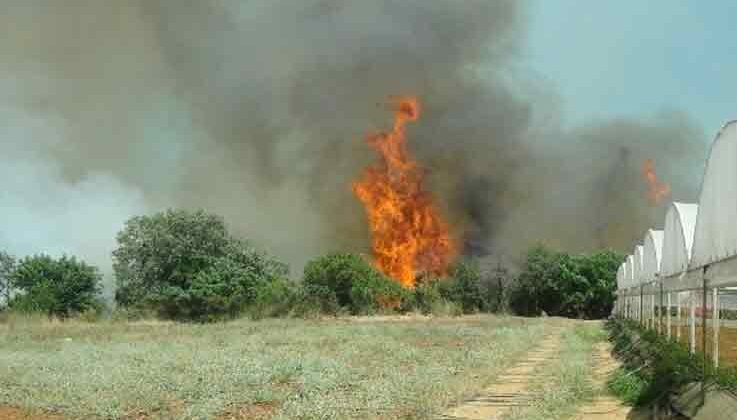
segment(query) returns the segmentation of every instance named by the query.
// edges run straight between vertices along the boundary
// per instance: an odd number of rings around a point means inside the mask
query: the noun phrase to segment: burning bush
[[[248,243],[235,239],[228,234],[223,218],[201,211],[191,212],[180,210],[170,210],[150,216],[140,216],[130,219],[117,238],[120,247],[113,252],[115,273],[118,288],[115,297],[118,304],[124,307],[153,309],[165,318],[199,320],[210,320],[236,316],[256,300],[259,288],[274,282],[283,280],[287,274],[287,267],[252,247]]]
[[[304,286],[306,294],[311,298],[316,300],[324,312],[336,312],[340,310],[346,310],[353,314],[369,314],[384,309],[399,309],[403,297],[406,293],[400,284],[386,276],[374,268],[361,256],[353,254],[333,254],[318,258],[308,263],[304,272]]]
[[[393,99],[392,104],[395,109],[394,124],[391,131],[372,133],[367,137],[367,143],[379,154],[380,160],[365,170],[361,179],[353,184],[353,191],[365,207],[372,237],[374,259],[379,270],[409,288],[414,286],[417,274],[425,272],[434,275],[446,275],[448,267],[458,252],[451,236],[449,226],[434,204],[432,196],[424,189],[425,170],[414,160],[407,147],[406,124],[419,118],[421,105],[416,97],[401,97]]]

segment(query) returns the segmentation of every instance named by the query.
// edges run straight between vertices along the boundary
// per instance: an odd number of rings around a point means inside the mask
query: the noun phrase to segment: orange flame
[[[424,172],[409,154],[406,147],[405,124],[419,118],[420,106],[416,97],[400,97],[392,101],[395,111],[394,125],[391,131],[368,134],[366,141],[379,155],[381,160],[366,169],[361,180],[354,182],[352,190],[365,207],[372,237],[373,254],[376,266],[385,274],[400,282],[406,288],[414,287],[416,275],[423,273],[443,275],[456,254],[456,247],[449,232],[449,227],[434,206],[430,195],[423,190]]]
[[[669,185],[660,181],[657,176],[655,169],[655,162],[651,159],[647,159],[642,166],[642,173],[648,185],[648,199],[652,205],[658,205],[666,198],[670,196],[671,190]]]

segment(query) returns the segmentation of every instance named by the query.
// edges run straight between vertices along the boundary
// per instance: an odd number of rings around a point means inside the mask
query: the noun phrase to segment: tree
[[[541,305],[545,294],[553,276],[554,256],[553,252],[542,246],[535,246],[528,251],[525,262],[518,277],[517,284],[511,295],[510,304],[514,311],[523,315],[539,315],[542,311]]]
[[[588,301],[586,313],[587,317],[594,318],[603,318],[607,316],[611,313],[616,297],[616,273],[620,265],[624,261],[624,256],[612,250],[599,250],[581,261],[580,267],[580,271],[583,276],[588,279],[589,292],[587,297]]]
[[[63,256],[57,260],[47,255],[37,255],[22,259],[18,264],[11,277],[11,286],[19,292],[10,302],[10,307],[23,311],[40,312],[64,318],[91,309],[99,308],[97,297],[100,287],[101,276],[97,268],[71,257]]]
[[[117,303],[123,306],[135,306],[142,303],[147,296],[164,294],[167,288],[188,289],[196,274],[212,265],[214,260],[225,255],[229,239],[224,220],[220,217],[208,214],[203,211],[190,212],[182,210],[168,210],[149,216],[136,216],[127,221],[124,228],[117,236],[118,247],[113,253],[113,266],[117,287],[115,298]]]
[[[553,251],[541,246],[535,246],[528,252],[527,259],[518,278],[517,285],[512,295],[511,304],[514,310],[524,315],[538,315],[543,312],[551,315],[582,318],[603,318],[610,312],[615,298],[616,280],[616,272],[623,259],[621,255],[609,250],[599,251],[589,255],[573,255]]]
[[[14,257],[3,251],[0,251],[0,311],[10,303],[11,289],[11,285],[10,283],[12,274],[15,270],[16,261]]]
[[[439,283],[441,294],[445,298],[460,305],[461,309],[464,313],[471,313],[483,310],[486,308],[482,286],[482,276],[478,264],[472,261],[461,261],[454,265],[450,275],[450,279],[442,281]]]
[[[385,309],[398,308],[405,292],[400,284],[386,276],[373,267],[361,255],[351,254],[330,254],[311,261],[305,266],[303,283],[308,296],[317,300],[324,311],[331,311],[338,308],[343,308],[354,314],[374,312],[379,309]]]
[[[169,210],[148,216],[136,216],[127,221],[123,230],[117,235],[118,247],[113,253],[114,269],[117,286],[115,297],[117,304],[126,307],[145,307],[156,310],[161,316],[174,319],[211,320],[239,314],[255,298],[255,287],[261,282],[269,282],[287,275],[287,267],[255,249],[246,242],[237,240],[230,235],[222,218],[202,211]]]

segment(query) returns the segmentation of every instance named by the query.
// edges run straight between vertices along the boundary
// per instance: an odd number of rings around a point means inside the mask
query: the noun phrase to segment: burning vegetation
[[[648,190],[647,193],[648,199],[651,205],[655,206],[661,204],[663,200],[670,196],[671,192],[671,189],[669,185],[660,181],[656,173],[654,160],[648,159],[644,161],[642,168],[642,173],[644,178],[647,183]]]
[[[449,226],[433,203],[432,196],[423,189],[424,171],[407,151],[405,124],[419,119],[420,105],[416,97],[400,97],[390,101],[395,110],[394,127],[388,132],[370,133],[365,140],[379,154],[380,160],[366,169],[361,179],[353,183],[353,191],[365,207],[372,238],[373,254],[377,268],[406,287],[413,287],[418,274],[426,273],[436,275],[445,275],[449,265],[457,253],[457,248],[450,234]]]

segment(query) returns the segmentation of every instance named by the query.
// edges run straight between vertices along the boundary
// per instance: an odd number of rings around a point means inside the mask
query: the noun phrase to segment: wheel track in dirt
[[[568,327],[555,326],[540,342],[537,347],[531,350],[517,362],[498,376],[492,385],[483,390],[476,396],[450,409],[440,416],[437,420],[480,420],[499,419],[513,408],[530,406],[533,402],[541,398],[541,387],[535,386],[545,381],[546,377],[539,374],[540,368],[556,360],[561,347],[562,332]]]
[[[593,384],[598,394],[592,401],[583,405],[577,410],[577,414],[573,419],[578,420],[632,420],[636,419],[647,418],[643,413],[635,413],[632,408],[626,406],[618,399],[607,394],[606,389],[606,384],[607,380],[615,370],[619,367],[619,363],[615,360],[611,354],[611,346],[609,342],[596,344],[591,361],[593,368]]]

